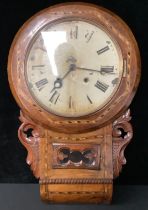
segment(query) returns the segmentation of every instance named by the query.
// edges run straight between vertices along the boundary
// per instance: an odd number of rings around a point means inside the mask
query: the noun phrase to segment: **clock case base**
[[[73,185],[65,184],[54,185],[48,184],[44,184],[40,185],[40,193],[42,200],[46,202],[57,203],[110,203],[112,198],[112,188],[113,188],[112,184],[71,184]]]
[[[28,118],[28,116],[21,112],[20,119],[22,123],[18,131],[18,135],[21,142],[26,148],[28,152],[27,161],[36,178],[39,178],[40,186],[40,192],[42,200],[51,202],[62,203],[110,203],[112,198],[112,186],[113,179],[117,177],[122,169],[122,165],[126,164],[126,160],[124,156],[124,151],[131,139],[133,134],[132,127],[129,122],[131,118],[129,109],[122,116],[112,123],[94,131],[77,134],[70,134],[60,133],[46,129],[35,123],[35,122]]]

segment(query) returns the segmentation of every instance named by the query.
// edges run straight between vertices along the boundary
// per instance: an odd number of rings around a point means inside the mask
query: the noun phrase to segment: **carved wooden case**
[[[140,58],[138,48],[136,42],[132,33],[125,23],[121,19],[111,12],[103,8],[84,3],[67,3],[54,6],[46,9],[38,13],[26,22],[19,31],[16,36],[11,47],[8,64],[8,73],[10,86],[13,94],[21,110],[20,120],[23,122],[18,131],[19,139],[28,151],[27,162],[31,167],[35,176],[40,179],[42,199],[57,202],[110,202],[112,195],[112,179],[118,176],[122,168],[122,165],[126,163],[124,156],[124,150],[132,137],[132,128],[129,122],[130,118],[130,111],[127,109],[132,100],[138,86],[140,75]],[[123,76],[119,88],[106,106],[94,113],[85,117],[69,118],[57,116],[44,110],[32,97],[28,88],[25,77],[25,61],[30,43],[38,31],[48,23],[53,23],[64,18],[65,19],[73,18],[90,21],[101,26],[107,30],[110,36],[114,38],[120,47],[123,58]]]

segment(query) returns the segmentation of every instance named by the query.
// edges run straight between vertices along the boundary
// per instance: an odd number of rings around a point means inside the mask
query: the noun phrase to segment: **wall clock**
[[[130,104],[136,91],[140,77],[140,58],[138,48],[136,42],[132,33],[125,23],[113,13],[103,8],[91,4],[81,3],[66,3],[50,7],[38,13],[30,19],[21,27],[14,40],[10,50],[8,65],[8,73],[11,90],[21,110],[20,115],[20,119],[22,123],[18,131],[19,139],[28,151],[27,162],[30,166],[35,176],[39,178],[41,199],[52,202],[86,202],[91,203],[110,202],[112,197],[113,178],[116,178],[126,162],[124,155],[124,150],[132,138],[132,127],[129,121],[131,119],[128,107]]]

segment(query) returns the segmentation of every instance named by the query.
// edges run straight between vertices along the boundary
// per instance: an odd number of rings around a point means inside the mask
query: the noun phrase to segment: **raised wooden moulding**
[[[124,155],[124,151],[131,139],[133,134],[130,122],[130,112],[128,108],[135,94],[140,78],[140,58],[138,48],[135,40],[130,30],[122,20],[111,12],[101,7],[95,6],[91,4],[81,3],[67,3],[54,6],[46,9],[38,13],[25,23],[16,35],[10,50],[8,66],[8,73],[10,86],[13,94],[21,110],[20,119],[22,123],[18,131],[19,139],[26,148],[28,152],[27,161],[36,177],[40,179],[40,190],[42,199],[53,202],[87,202],[89,203],[110,202],[112,197],[112,180],[117,177],[126,161]],[[45,25],[64,19],[70,19],[70,18],[89,21],[102,26],[118,44],[121,50],[123,61],[123,73],[119,88],[109,102],[102,108],[96,112],[84,117],[68,118],[55,115],[43,109],[32,96],[28,88],[25,76],[26,66],[26,57],[29,49],[30,43],[38,31],[42,29]]]

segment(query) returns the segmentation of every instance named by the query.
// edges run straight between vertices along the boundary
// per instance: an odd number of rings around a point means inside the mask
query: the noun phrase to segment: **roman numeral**
[[[94,104],[93,103],[89,96],[87,94],[87,98],[90,103],[90,104]]]
[[[72,108],[72,97],[70,95],[69,100],[69,108]]]
[[[102,92],[106,92],[107,88],[108,90],[109,85],[106,84],[102,82],[101,83],[98,79],[95,85],[95,87],[101,90]]]
[[[45,65],[33,65],[32,68],[32,70],[45,67]]]
[[[103,48],[97,51],[98,55],[99,55],[109,50],[110,49],[108,45]]]
[[[101,66],[101,70],[100,68],[101,73],[113,73],[114,69],[114,66]]]
[[[58,92],[59,91],[54,91],[54,92],[50,98],[49,101],[52,103],[56,104],[60,95]]]
[[[90,31],[92,32],[87,32],[85,35],[86,40],[87,44],[91,39],[94,33],[94,31]]]
[[[73,39],[77,39],[78,37],[78,25],[77,27],[76,25],[74,30],[72,29],[71,28],[70,34],[70,38]]]
[[[116,78],[112,80],[112,85],[114,86],[119,82],[119,78]]]
[[[36,86],[39,90],[40,92],[48,82],[49,81],[45,78],[35,83]]]

